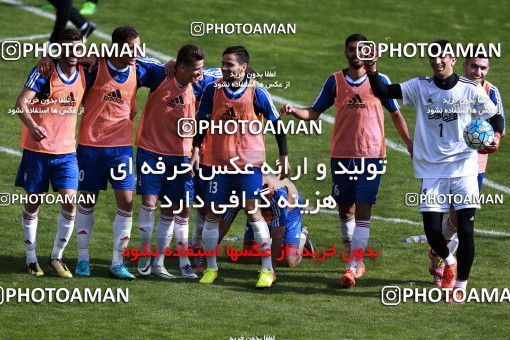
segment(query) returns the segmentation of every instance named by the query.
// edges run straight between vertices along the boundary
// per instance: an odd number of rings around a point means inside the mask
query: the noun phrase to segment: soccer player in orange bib
[[[113,224],[114,246],[110,273],[117,278],[131,280],[135,278],[123,264],[122,252],[129,242],[132,224],[132,205],[134,185],[134,167],[132,147],[133,123],[136,107],[137,78],[135,65],[136,57],[124,55],[110,58],[98,58],[95,79],[84,100],[84,114],[79,126],[77,155],[80,172],[79,183],[80,194],[86,197],[93,197],[93,203],[80,204],[77,215],[78,261],[76,272],[79,275],[89,275],[88,245],[94,222],[93,210],[98,198],[99,190],[106,190],[108,180],[114,190],[117,206],[117,210]],[[141,41],[133,27],[124,26],[115,29],[112,35],[112,44],[127,44],[132,48]]]
[[[63,252],[73,232],[75,216],[75,200],[78,187],[78,168],[76,152],[75,132],[78,112],[86,87],[86,79],[82,68],[77,64],[77,57],[63,55],[57,62],[50,77],[43,77],[34,67],[17,101],[17,108],[21,110],[20,117],[23,123],[22,127],[21,144],[23,154],[15,185],[22,187],[30,194],[40,194],[48,191],[50,181],[54,190],[67,199],[63,202],[57,221],[57,232],[49,263],[60,277],[71,278],[72,274],[62,260]],[[23,209],[22,224],[25,243],[27,271],[32,275],[39,277],[44,275],[36,256],[36,235],[38,224],[39,200],[35,203],[26,203]],[[64,29],[60,35],[60,42],[76,44],[82,42],[81,34],[75,29]]]
[[[219,225],[222,215],[218,210],[213,211],[213,205],[217,207],[230,201],[231,194],[235,193],[239,197],[245,196],[245,211],[255,211],[247,216],[253,229],[255,241],[260,244],[261,251],[269,251],[269,256],[262,256],[262,269],[256,286],[260,288],[270,287],[276,278],[272,265],[270,253],[271,243],[268,227],[255,203],[259,199],[262,186],[262,176],[261,167],[265,160],[265,146],[263,134],[253,134],[248,128],[243,135],[240,124],[257,120],[262,123],[264,118],[275,121],[280,118],[268,92],[251,81],[246,76],[250,56],[243,46],[234,46],[226,49],[223,54],[222,63],[223,80],[207,86],[202,96],[199,109],[197,114],[200,127],[200,120],[207,120],[218,126],[226,127],[227,123],[238,128],[233,134],[220,133],[216,130],[198,131],[193,141],[193,154],[191,162],[194,166],[200,163],[206,166],[217,167],[226,167],[230,170],[234,169],[231,160],[239,167],[250,172],[243,174],[215,174],[214,178],[207,183],[206,201],[208,208],[202,234],[203,248],[211,254],[207,258],[207,267],[200,282],[206,284],[212,284],[218,276],[218,271],[216,251],[218,245]],[[279,147],[280,163],[284,165],[282,172],[284,178],[288,173],[286,134],[277,134],[276,139]],[[204,141],[203,159],[201,161],[198,150]]]
[[[340,234],[344,243],[353,251],[361,247],[364,251],[369,239],[372,207],[375,204],[381,177],[380,173],[373,178],[365,171],[360,175],[354,176],[348,172],[362,168],[375,167],[378,172],[382,170],[386,150],[384,132],[383,105],[391,114],[392,120],[399,134],[407,146],[409,153],[412,154],[412,142],[405,122],[395,101],[378,99],[372,92],[363,63],[357,56],[357,49],[359,42],[368,40],[362,34],[353,34],[345,40],[345,55],[349,63],[349,67],[333,74],[327,79],[315,103],[310,108],[296,108],[287,103],[280,111],[284,114],[291,114],[300,119],[309,120],[316,119],[331,106],[335,105],[336,113],[330,150],[333,187],[332,194],[338,204],[340,223]],[[350,288],[354,286],[356,281],[365,271],[365,264],[354,258],[349,262],[341,278],[341,286]],[[381,79],[385,84],[390,82],[388,76],[381,75]]]
[[[138,267],[139,275],[146,276],[152,273],[166,279],[175,278],[164,268],[164,249],[169,246],[173,230],[175,232],[176,240],[182,250],[188,250],[189,220],[194,193],[192,176],[190,172],[177,174],[176,171],[182,172],[191,155],[192,147],[192,137],[180,132],[181,122],[195,120],[195,105],[196,99],[192,83],[197,83],[202,74],[202,69],[205,57],[204,51],[196,45],[185,45],[179,51],[175,65],[173,77],[164,79],[156,89],[150,92],[138,129],[136,142],[137,148],[137,193],[142,196],[142,205],[140,210],[139,225],[142,248],[149,246],[154,222],[153,212],[156,208],[158,198],[163,203],[172,203],[171,207],[161,208],[161,213],[156,233],[156,241],[159,252],[151,266],[150,257],[141,258]],[[198,278],[191,266],[188,256],[179,256],[181,276],[188,278]],[[180,213],[175,213],[179,207]],[[175,177],[170,181],[168,177]]]

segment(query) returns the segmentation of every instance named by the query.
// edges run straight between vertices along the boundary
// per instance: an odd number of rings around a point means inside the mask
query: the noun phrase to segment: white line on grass
[[[52,14],[33,6],[26,5],[20,1],[12,0],[0,0],[0,1],[20,8],[40,16],[53,20],[55,20],[55,15]],[[484,184],[493,188],[504,192],[510,194],[510,188],[487,179],[484,179]],[[402,153],[407,153],[407,149],[401,145],[386,138],[386,144],[389,148]],[[147,53],[164,61],[170,60],[173,57],[149,48],[146,48]],[[413,224],[418,222],[396,218],[385,218],[378,216],[373,216],[374,219],[386,220],[390,222]],[[279,103],[289,103],[292,105],[302,107],[306,105],[290,101],[280,96],[272,95],[273,100]],[[110,40],[112,36],[96,29],[93,34],[105,40]],[[3,147],[0,147],[0,151],[15,155],[21,156],[20,152],[15,150]],[[334,117],[324,114],[320,117],[328,123],[333,124],[334,122]],[[504,233],[503,234],[510,236],[510,234]]]
[[[5,153],[21,157],[22,155],[23,154],[19,151],[12,149],[0,146],[0,151]]]
[[[0,42],[11,41],[18,41],[35,40],[43,38],[47,38],[51,35],[47,34],[35,34],[37,35],[33,35],[21,37],[14,37],[2,38],[1,37]]]
[[[392,218],[377,216],[372,216],[371,219],[400,224],[406,224],[416,226],[421,226],[422,223],[406,219],[396,218]],[[490,230],[485,230],[475,229],[475,233],[483,235],[497,236],[502,237],[509,237],[510,233],[498,231]],[[338,215],[338,212],[334,210],[320,209],[319,211],[322,213]]]

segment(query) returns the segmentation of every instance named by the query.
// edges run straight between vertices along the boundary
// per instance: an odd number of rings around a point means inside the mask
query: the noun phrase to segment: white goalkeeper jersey
[[[418,77],[400,84],[402,91],[404,105],[412,105],[416,107],[416,122],[413,145],[414,174],[416,178],[450,178],[475,175],[478,173],[477,154],[475,150],[468,147],[463,138],[463,131],[473,118],[478,117],[484,120],[489,118],[498,112],[497,108],[490,99],[482,87],[477,83],[461,76],[455,86],[447,91],[436,86],[432,77]]]

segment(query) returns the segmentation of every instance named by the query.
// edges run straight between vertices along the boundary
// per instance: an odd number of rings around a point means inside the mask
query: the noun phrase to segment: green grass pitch
[[[24,252],[21,227],[21,206],[0,207],[0,287],[130,288],[130,301],[125,304],[72,303],[0,304],[0,338],[24,338],[30,335],[40,338],[145,337],[222,339],[271,335],[278,339],[317,338],[456,338],[477,337],[503,338],[509,336],[510,312],[508,304],[484,304],[408,303],[393,307],[381,305],[381,288],[388,285],[423,288],[432,286],[427,270],[426,244],[402,244],[403,237],[424,233],[421,226],[387,220],[372,220],[371,245],[382,251],[381,259],[367,262],[368,272],[352,290],[338,289],[343,264],[338,258],[316,263],[305,259],[296,269],[278,269],[278,283],[268,290],[259,291],[254,288],[258,266],[234,264],[224,258],[220,260],[220,278],[216,285],[206,286],[180,279],[170,282],[154,279],[120,282],[107,277],[112,245],[112,223],[115,212],[114,193],[110,190],[100,194],[91,246],[92,278],[57,279],[45,263],[53,243],[58,206],[43,206],[39,215],[38,256],[47,275],[39,280],[24,273]],[[346,66],[342,43],[349,34],[360,32],[375,41],[402,42],[429,42],[443,37],[457,42],[501,42],[502,58],[493,58],[488,79],[498,86],[506,108],[510,104],[509,29],[510,5],[478,0],[468,2],[428,0],[420,2],[369,1],[228,1],[151,1],[100,1],[94,20],[100,31],[110,34],[115,27],[128,24],[135,27],[149,48],[174,57],[182,44],[199,44],[208,54],[206,67],[217,67],[224,47],[242,44],[250,51],[253,69],[277,71],[278,81],[290,81],[289,89],[274,89],[273,94],[307,106],[313,102],[329,74]],[[404,153],[387,149],[388,167],[382,181],[373,215],[421,222],[417,209],[404,206],[404,194],[419,190],[419,182],[413,176],[411,159]],[[510,280],[510,237],[476,235],[476,253],[469,286],[478,288],[507,287]],[[0,147],[19,150],[21,120],[8,114],[36,60],[26,59],[19,61],[0,61]],[[192,38],[188,29],[192,21],[260,23],[269,22],[296,23],[296,35],[208,35]],[[50,20],[0,1],[0,39],[50,33],[54,22]],[[311,165],[321,162],[329,164],[329,145],[331,125],[324,121],[322,136],[289,136],[290,161],[295,166],[307,156]],[[319,249],[338,243],[338,221],[335,214],[304,215],[304,223]],[[431,75],[427,59],[385,59],[379,62],[379,69],[395,82],[402,82],[418,75]],[[510,203],[506,195],[504,204],[485,207],[477,213],[476,229],[510,232]],[[506,187],[510,187],[510,140],[503,137],[500,151],[490,157],[486,178]],[[13,185],[20,158],[0,151],[0,193],[22,193]],[[319,182],[310,174],[296,183],[305,198],[313,199],[317,190],[325,194],[331,191],[331,177]],[[77,258],[76,241],[73,237],[65,253],[65,258],[73,271]],[[387,114],[385,121],[385,137],[402,144]],[[141,199],[137,196],[131,245],[138,245],[136,221]],[[412,133],[414,127],[414,108],[401,107]],[[277,154],[275,140],[269,135],[267,159],[272,160]],[[243,235],[243,219],[238,217],[229,236]],[[139,119],[148,91],[142,88],[137,96]],[[166,265],[170,272],[177,273],[178,262],[167,259]],[[484,193],[501,194],[500,190],[485,185]],[[44,1],[26,0],[27,5],[38,6]],[[102,43],[103,39],[93,35],[91,41]],[[460,60],[454,69],[462,73]]]

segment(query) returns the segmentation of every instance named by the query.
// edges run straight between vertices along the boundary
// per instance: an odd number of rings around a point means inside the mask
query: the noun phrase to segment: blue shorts
[[[199,197],[204,201],[206,197],[207,191],[208,180],[205,180],[200,177],[200,172],[195,170],[194,169],[195,175],[193,178],[195,197]],[[210,166],[205,166],[207,165],[200,164],[199,167],[203,177],[210,177],[212,169]]]
[[[134,170],[133,152],[131,146],[109,147],[98,147],[78,145],[77,152],[79,171],[79,190],[87,192],[96,192],[100,190],[106,190],[108,181],[109,181],[113,189],[118,190],[134,190],[135,175]]]
[[[173,156],[161,155],[138,147],[136,160],[137,174],[137,183],[136,187],[138,195],[158,195],[160,200],[166,203],[165,195],[172,204],[182,201],[186,203],[182,206],[190,206],[194,198],[193,179],[190,173],[179,174],[172,180],[167,180],[167,177],[174,175],[175,168],[180,171],[184,169],[183,163],[189,163],[189,158],[184,156]],[[144,162],[152,169],[157,171],[156,163],[159,161],[165,163],[165,172],[162,174],[155,174],[153,173],[143,174],[141,170]],[[187,196],[190,198],[186,201]]]
[[[61,189],[69,189],[78,190],[78,164],[75,152],[64,154],[52,154],[36,152],[24,149],[21,162],[18,171],[15,182],[15,186],[23,187],[27,192],[34,193],[48,192],[50,181],[54,191]]]
[[[301,213],[296,209],[297,214],[290,212],[287,218],[285,225],[285,234],[283,242],[286,245],[299,245],[300,241],[301,232],[302,224]],[[246,224],[244,238],[245,241],[250,240],[248,241],[254,240],[254,232],[252,227],[248,221]],[[272,226],[271,224],[268,224],[269,229],[271,230]]]
[[[375,164],[379,172],[383,169],[382,158],[365,158],[365,171],[361,174],[335,174],[334,172],[338,170],[342,170],[338,163],[339,162],[350,171],[354,170],[355,165],[359,169],[361,169],[361,158],[331,158],[331,165],[333,181],[333,187],[332,194],[338,205],[349,205],[355,203],[364,203],[372,205],[375,204],[381,178],[381,174],[377,174],[374,179],[368,180],[367,177],[374,177],[366,170],[369,164]]]
[[[479,173],[477,178],[478,182],[478,187],[480,193],[482,186],[485,173]]]
[[[217,174],[212,180],[207,183],[205,202],[207,203],[224,204],[229,203],[232,193],[235,189],[235,195],[240,198],[240,204],[242,203],[241,198],[243,193],[245,193],[246,199],[256,199],[260,198],[260,191],[262,187],[262,173],[260,168],[253,167],[251,170],[255,173],[251,174]]]

